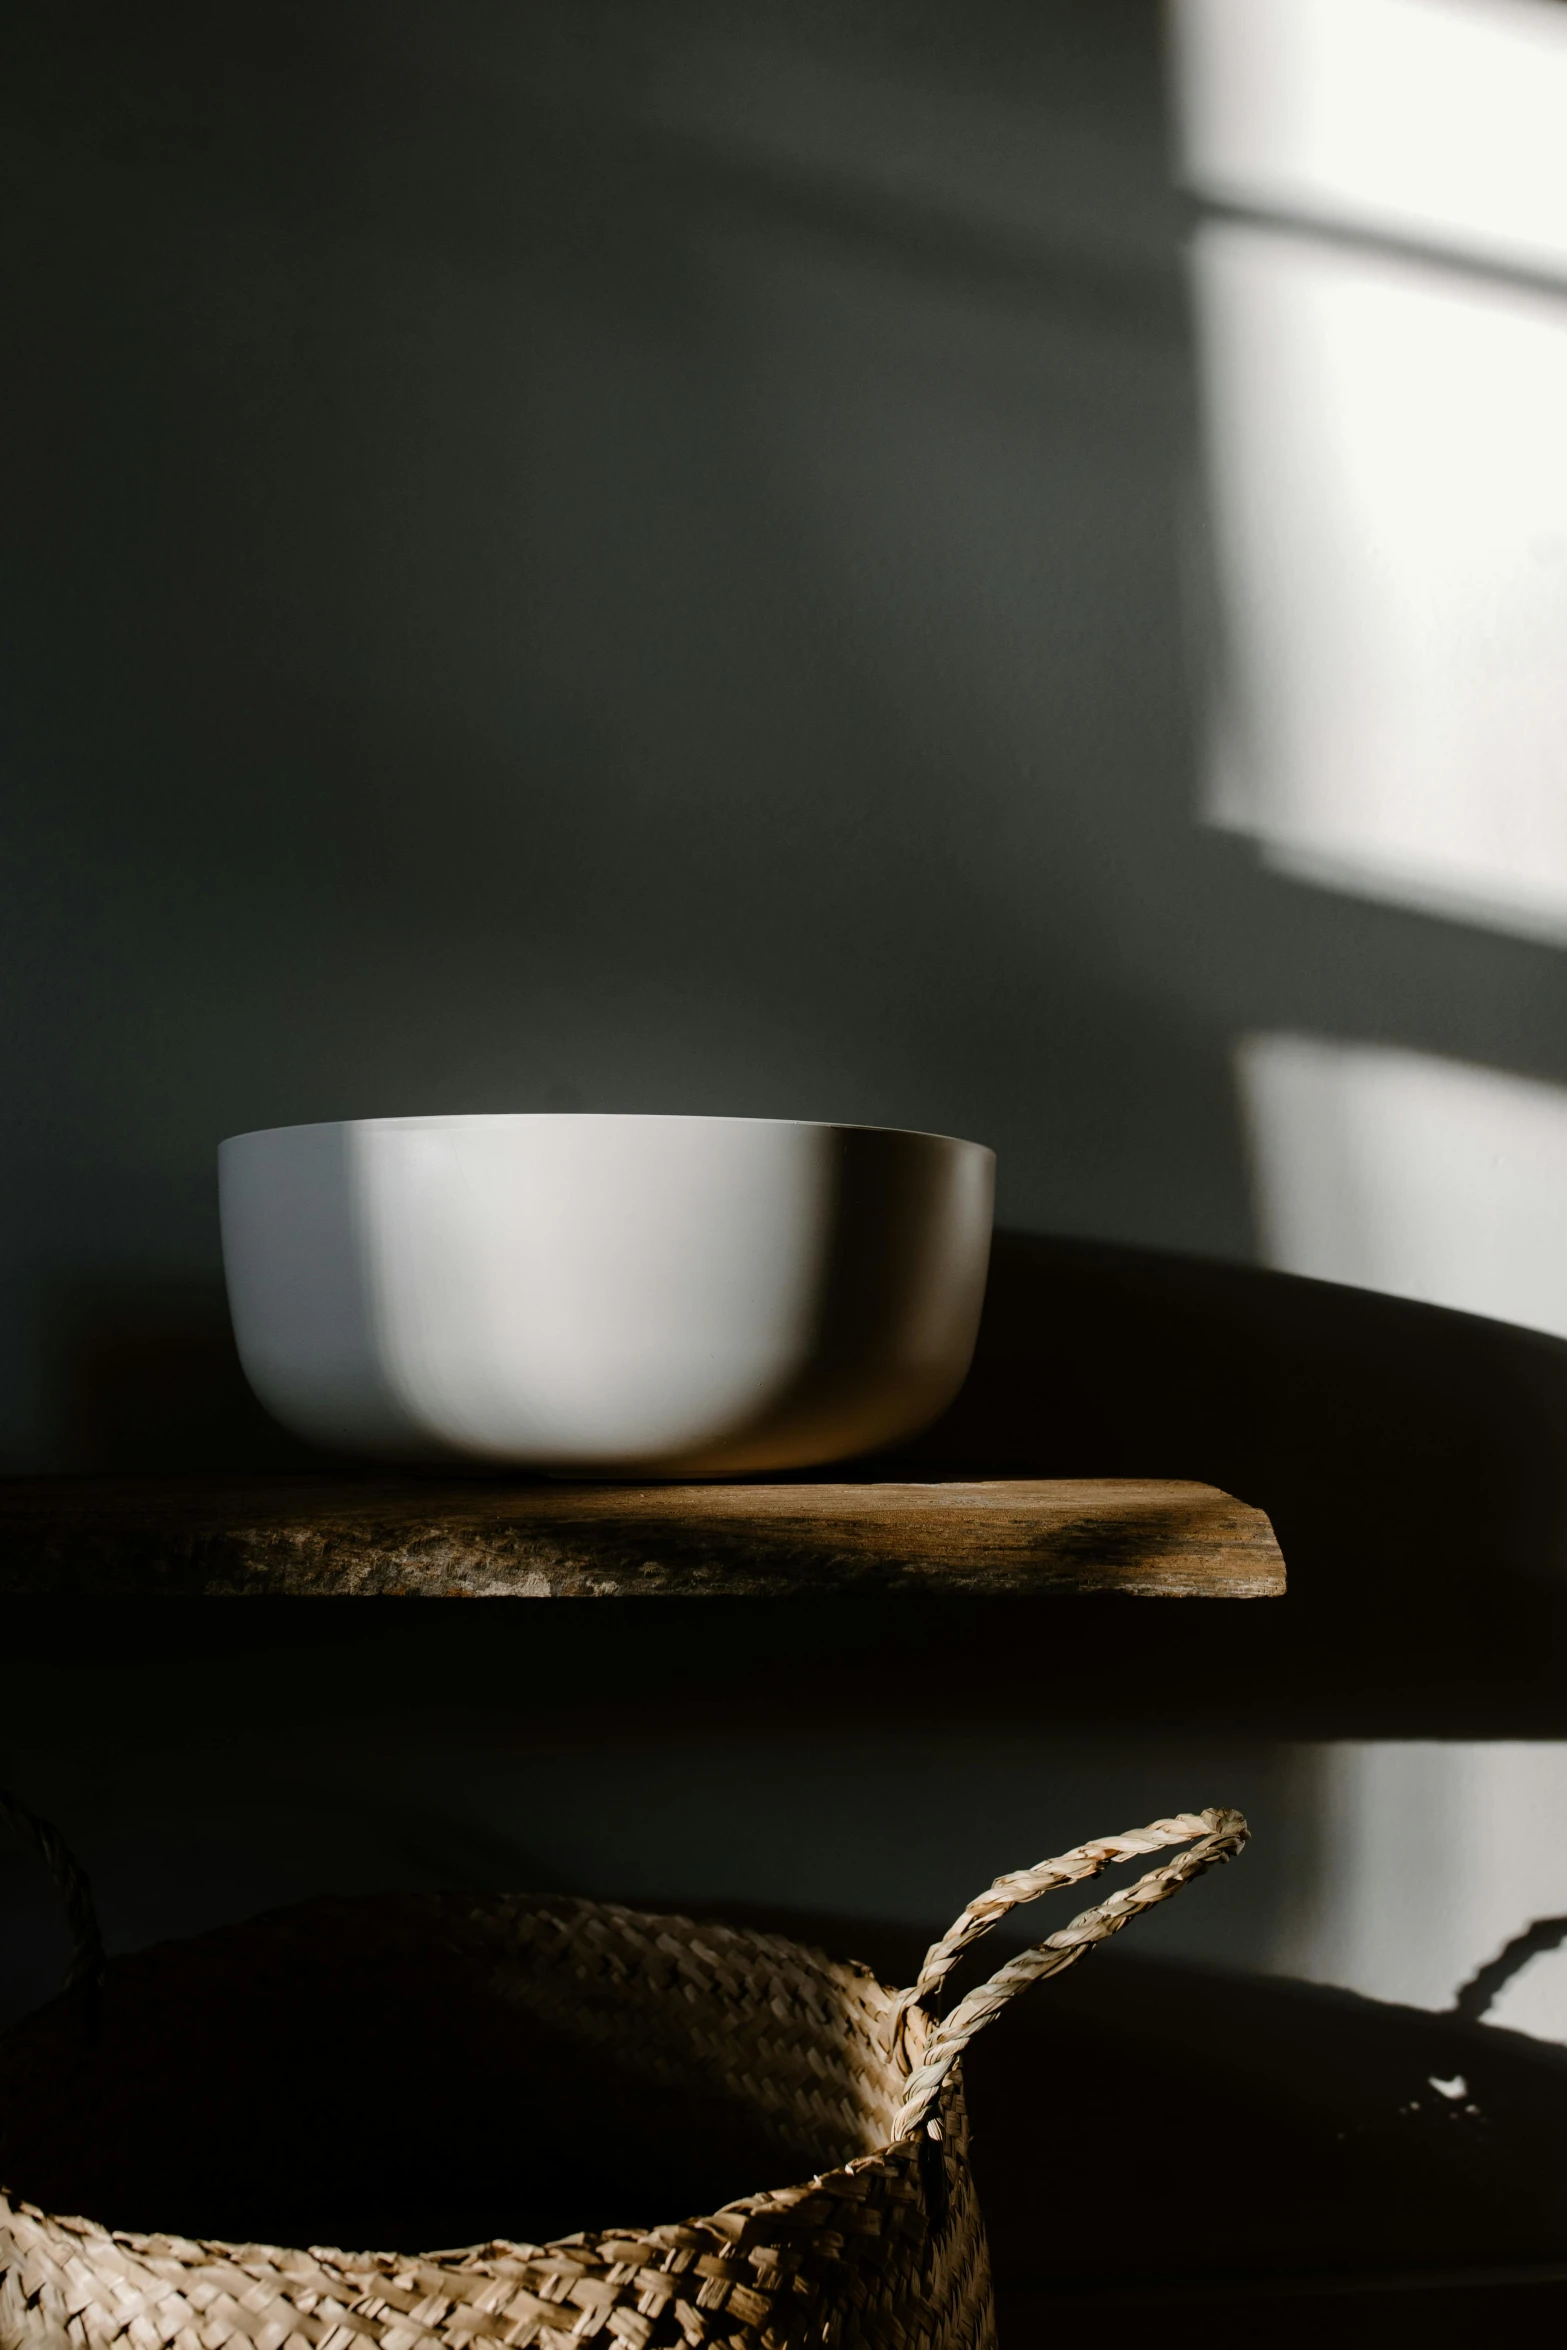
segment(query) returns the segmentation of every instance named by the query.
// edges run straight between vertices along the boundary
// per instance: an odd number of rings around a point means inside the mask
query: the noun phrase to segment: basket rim
[[[34,2202],[13,2183],[0,2178],[0,2225],[16,2214],[69,2236],[110,2242],[143,2257],[243,2268],[259,2258],[275,2265],[307,2260],[347,2273],[423,2268],[488,2273],[493,2262],[534,2264],[557,2254],[595,2258],[605,2242],[660,2250],[693,2229],[744,2234],[752,2221],[786,2217],[797,2207],[869,2173],[881,2175],[918,2154],[919,2127],[804,2175],[730,2199],[712,2212],[666,2221],[577,2230],[539,2244],[503,2237],[415,2251],[317,2244],[294,2248],[262,2238],[221,2238],[119,2228],[85,2213],[57,2212]],[[806,1962],[834,1987],[849,1992],[891,2024],[900,2024],[904,1993],[886,1983],[863,1961],[842,1958],[779,1931],[571,1893],[386,1888],[368,1892],[311,1894],[183,1935],[171,1935],[108,1958],[106,1979],[152,1967],[159,1959],[311,1922],[311,1916],[390,1910],[432,1918],[516,1914],[568,1919],[596,1916],[657,1930],[681,1930],[696,1940],[707,1934],[784,1964]],[[29,2027],[60,2019],[75,1995],[67,1988],[0,2030],[0,2059],[24,2043]],[[961,2143],[965,2132],[961,2079],[954,2073],[941,2098],[942,2136]],[[906,2047],[906,2030],[895,2029],[885,2055],[891,2070]],[[926,2018],[913,2018],[915,2044],[902,2061],[924,2044]]]

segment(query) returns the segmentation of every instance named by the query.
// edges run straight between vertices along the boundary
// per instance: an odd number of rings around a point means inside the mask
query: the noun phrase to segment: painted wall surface
[[[211,1161],[226,1131],[378,1111],[589,1106],[829,1116],[972,1133],[1000,1151],[1003,1222],[1244,1258],[1254,1232],[1231,1049],[1249,1031],[1348,1033],[1561,1077],[1561,959],[1548,949],[1259,872],[1248,846],[1202,825],[1195,697],[1202,507],[1192,343],[1158,13],[1146,4],[808,7],[256,5],[215,16],[171,5],[21,27],[7,100],[25,203],[13,209],[11,443],[18,457],[5,654],[3,1445],[13,1466],[81,1460],[203,1418],[199,1333],[221,1328]]]

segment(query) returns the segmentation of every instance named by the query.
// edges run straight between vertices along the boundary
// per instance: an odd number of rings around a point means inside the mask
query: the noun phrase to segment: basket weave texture
[[[329,1915],[374,1942],[386,1966],[438,1944],[442,1962],[588,2062],[696,2099],[700,2110],[741,2112],[797,2183],[741,2197],[702,2217],[574,2232],[541,2246],[499,2239],[455,2251],[355,2253],[127,2232],[0,2193],[0,2350],[46,2345],[75,2350],[424,2350],[499,2342],[519,2347],[592,2339],[633,2350],[724,2344],[731,2350],[992,2350],[994,2329],[984,2231],[972,2175],[959,2060],[966,2042],[1027,1984],[1075,1962],[1089,1947],[1245,1844],[1241,1815],[1212,1811],[1158,1822],[998,1880],[929,1952],[917,1983],[903,1991],[779,1936],[557,1897],[398,1896],[312,1905],[164,1951],[282,1952]],[[941,2021],[935,2011],[961,1953],[1017,1903],[1171,1844],[1187,1849],[1006,1965]],[[52,2081],[59,2133],[92,2132],[95,2051],[81,2048],[76,2011],[61,2001],[0,2043],[0,2099],[34,2104]],[[330,2126],[319,2103],[301,2098],[301,2129]],[[61,2017],[71,2021],[77,2055],[61,2068]],[[110,2026],[115,1975],[159,1960],[154,1951],[110,1969]]]

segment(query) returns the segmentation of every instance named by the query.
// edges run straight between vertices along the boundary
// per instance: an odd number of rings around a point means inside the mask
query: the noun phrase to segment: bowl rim
[[[822,1132],[879,1134],[936,1142],[996,1158],[993,1146],[935,1130],[901,1128],[869,1122],[654,1112],[578,1111],[520,1111],[516,1112],[447,1112],[306,1121],[240,1131],[222,1138],[219,1149],[266,1137],[312,1132],[381,1129],[425,1131],[482,1126],[516,1127],[563,1124],[724,1126],[737,1125]]]

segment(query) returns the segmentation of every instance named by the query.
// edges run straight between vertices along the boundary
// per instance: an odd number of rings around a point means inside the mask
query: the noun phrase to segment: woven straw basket
[[[85,1886],[54,1834],[12,1802],[3,1810],[51,1859],[79,1936],[74,1988],[0,2041],[0,2172],[18,2193],[0,2196],[0,2350],[64,2344],[87,2350],[410,2350],[603,2339],[604,2350],[711,2344],[738,2350],[989,2350],[995,2339],[985,2238],[972,2178],[959,2060],[967,2042],[1010,2001],[1245,1844],[1246,1822],[1231,1810],[1168,1818],[997,1880],[933,1947],[906,1991],[781,1937],[566,1897],[403,1895],[317,1901],[103,1965]],[[284,2211],[293,2174],[329,2166],[341,2132],[368,2113],[387,2180],[418,2153],[436,2172],[467,2159],[496,2184],[501,2226],[527,2215],[508,2194],[514,2157],[536,2182],[564,2178],[569,2232],[537,2244],[499,2235],[460,2250],[355,2252],[230,2239]],[[696,2146],[711,2172],[767,2160],[787,2183],[663,2224],[581,2225],[593,2196],[571,2200],[583,2158],[627,2140],[675,2204]],[[963,1953],[1016,1905],[1168,1846],[1184,1850],[1003,1967],[941,2018],[946,1980]],[[120,2221],[189,2220],[211,2179],[227,2167],[238,2181],[238,2219],[202,2236],[134,2231],[44,2209],[69,2197]],[[478,2064],[478,2100],[460,2127],[428,2105],[426,2075],[455,2060]],[[419,2055],[419,2016],[437,2018],[444,2056]],[[192,2050],[185,2091],[171,2086],[169,2050]],[[308,2002],[337,2002],[313,2038]],[[166,2153],[138,2176],[135,2162],[155,2140]],[[284,2118],[269,2139],[259,2117],[269,2101]]]

